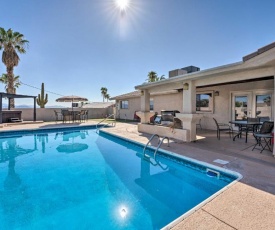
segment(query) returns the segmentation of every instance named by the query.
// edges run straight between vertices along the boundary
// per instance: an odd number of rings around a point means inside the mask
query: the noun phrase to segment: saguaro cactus
[[[47,93],[45,97],[44,90],[44,83],[42,83],[41,90],[41,94],[38,94],[37,103],[40,107],[41,108],[45,108],[45,104],[47,104],[48,100],[48,95]]]

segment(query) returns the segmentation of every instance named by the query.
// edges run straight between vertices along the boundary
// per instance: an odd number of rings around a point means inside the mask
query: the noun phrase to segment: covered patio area
[[[215,130],[216,126],[213,117],[219,122],[227,124],[231,121],[244,120],[248,118],[263,118],[274,121],[274,89],[275,61],[275,42],[259,49],[250,55],[244,56],[242,61],[235,63],[210,69],[183,74],[176,76],[170,76],[170,78],[156,82],[139,85],[134,87],[141,92],[141,111],[136,114],[141,118],[141,122],[138,126],[139,131],[151,134],[155,133],[177,139],[186,142],[196,141],[197,138],[196,125],[200,120],[201,125],[206,129]],[[150,96],[155,93],[162,93],[161,109],[168,110],[173,103],[174,110],[179,110],[181,113],[176,113],[176,117],[181,120],[182,129],[175,134],[171,134],[168,127],[153,127],[148,124],[150,119],[156,111],[150,111]],[[177,91],[180,99],[176,101],[165,95],[165,92],[172,90]],[[157,107],[157,102],[154,98],[154,106]],[[238,127],[233,126],[235,130]]]
[[[33,100],[34,105],[33,110],[33,120],[35,123],[36,119],[36,96],[23,95],[17,94],[12,94],[0,92],[0,124],[4,123],[3,122],[3,118],[4,118],[4,122],[9,122],[14,118],[20,118],[21,121],[21,113],[17,113],[20,111],[14,111],[10,110],[10,101],[9,99],[8,108],[8,112],[7,110],[3,110],[3,107],[2,102],[3,98],[11,99],[18,98],[32,98]]]

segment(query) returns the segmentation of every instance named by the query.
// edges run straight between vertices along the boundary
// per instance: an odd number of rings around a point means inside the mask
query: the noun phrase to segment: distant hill
[[[33,107],[32,105],[28,105],[22,104],[20,105],[15,105],[15,108],[33,108]],[[54,105],[50,106],[46,106],[46,108],[66,108],[63,106],[57,105]],[[2,108],[8,108],[8,104],[4,103],[2,104]],[[41,108],[38,106],[38,104],[36,108]]]

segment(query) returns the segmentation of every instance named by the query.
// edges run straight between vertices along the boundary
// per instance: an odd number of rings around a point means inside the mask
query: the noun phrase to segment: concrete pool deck
[[[172,229],[256,229],[275,229],[275,159],[270,151],[264,151],[261,155],[259,150],[250,151],[255,141],[251,136],[248,140],[248,144],[244,142],[244,138],[233,141],[229,139],[228,134],[221,134],[221,141],[217,140],[215,131],[206,130],[198,131],[199,139],[197,142],[185,143],[172,140],[169,147],[164,143],[161,148],[189,157],[225,168],[241,173],[244,178],[200,208],[177,225]],[[104,128],[105,131],[124,137],[146,144],[151,135],[144,134],[137,132],[137,123],[122,123],[118,122],[116,127],[108,128]],[[83,123],[69,123],[65,124],[52,122],[31,124],[4,126],[0,131],[28,129],[75,126],[89,125],[98,123],[96,120]],[[229,162],[223,165],[218,163],[212,162],[217,159]],[[155,139],[152,144],[156,146],[157,142]]]

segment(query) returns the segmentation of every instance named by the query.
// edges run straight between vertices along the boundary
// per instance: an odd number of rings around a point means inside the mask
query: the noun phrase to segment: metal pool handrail
[[[144,154],[143,159],[147,161],[152,165],[155,166],[159,166],[161,169],[165,171],[165,170],[169,169],[168,165],[167,164],[165,168],[160,162],[155,159],[154,158],[155,163],[151,161],[151,157],[149,155],[145,155]]]
[[[166,135],[165,138],[164,136],[162,140],[161,140],[154,153],[154,160],[156,156],[156,154],[157,152],[160,147],[165,139],[167,139],[168,141],[168,148],[170,146],[169,142],[169,139]]]
[[[157,136],[159,141],[157,142],[160,143],[160,136],[157,134],[153,134],[147,143],[143,150],[143,154],[145,154],[145,151],[147,147],[154,137]]]
[[[106,126],[110,124],[108,123],[98,128],[98,125],[102,123],[109,118],[111,118],[113,115],[114,120],[115,121],[111,123],[115,125],[112,126],[115,126],[116,125],[116,121],[115,114],[112,114],[108,116],[101,121],[96,124],[96,132],[100,129],[105,127]]]

